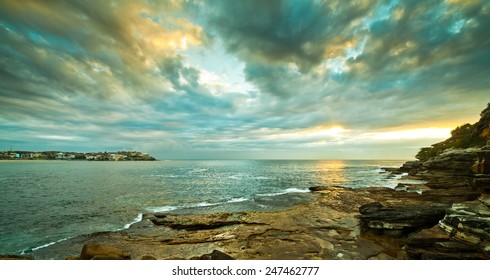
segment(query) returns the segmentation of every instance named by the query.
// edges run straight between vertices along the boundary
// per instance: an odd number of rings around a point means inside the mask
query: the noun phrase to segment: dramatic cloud
[[[18,149],[113,150],[130,148],[143,149],[163,158],[371,158],[392,158],[413,156],[419,147],[446,138],[450,129],[465,122],[472,122],[490,99],[490,3],[486,1],[404,1],[400,0],[384,1],[120,1],[5,1],[0,2],[0,149]]]

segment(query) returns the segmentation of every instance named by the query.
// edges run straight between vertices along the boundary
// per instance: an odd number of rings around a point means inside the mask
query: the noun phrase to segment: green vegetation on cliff
[[[430,147],[423,147],[416,156],[417,159],[424,160],[438,155],[450,148],[462,149],[485,146],[490,139],[490,103],[488,103],[487,108],[482,111],[480,115],[480,120],[474,124],[465,124],[454,129],[451,133],[451,137],[441,142],[434,144]]]

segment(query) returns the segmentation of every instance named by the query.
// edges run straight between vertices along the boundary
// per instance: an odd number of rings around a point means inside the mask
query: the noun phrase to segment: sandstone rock
[[[236,213],[224,212],[222,213],[218,213],[202,216],[204,215],[176,215],[166,214],[163,216],[158,217],[154,217],[148,218],[156,225],[161,226],[165,226],[173,229],[182,230],[192,231],[199,230],[206,230],[219,228],[233,225],[244,224],[260,224],[258,223],[249,223],[241,219],[245,216],[245,213]]]
[[[370,203],[363,205],[359,208],[359,212],[362,214],[370,214],[378,211],[384,206],[379,202],[374,202]]]
[[[234,260],[234,258],[229,255],[218,250],[213,250],[213,252],[209,254],[205,254],[199,257],[192,258],[192,259],[197,260]]]
[[[439,226],[435,226],[429,229],[425,229],[419,232],[412,234],[408,237],[407,244],[404,248],[411,259],[480,259],[485,258],[483,254],[480,251],[478,247],[470,245],[454,240],[443,230]]]
[[[478,158],[478,162],[472,167],[473,172],[475,173],[486,174],[490,174],[490,151],[486,150],[481,150],[476,152]]]
[[[410,175],[415,176],[428,181],[426,185],[432,188],[445,189],[460,187],[466,187],[470,185],[470,181],[473,176],[472,168],[477,158],[477,148],[470,148],[468,149],[449,149],[441,153],[430,158],[418,161],[405,163],[400,169],[401,171],[408,172]]]
[[[416,175],[422,167],[422,162],[420,161],[409,161],[405,163],[398,169],[402,172],[405,172],[409,174],[410,175]]]
[[[488,194],[482,194],[478,199],[479,201],[485,205],[485,206],[490,207],[490,195]]]
[[[432,188],[430,188],[427,186],[423,184],[412,184],[402,183],[398,183],[396,187],[394,189],[398,191],[414,192],[415,193],[421,194],[424,192],[432,190]]]
[[[376,230],[377,232],[382,231],[391,235],[412,232],[418,229],[431,227],[437,224],[445,215],[445,210],[448,205],[434,204],[427,203],[420,205],[403,205],[391,207],[370,208],[370,213],[362,214],[360,219],[363,230],[370,229]],[[393,230],[396,232],[388,232]]]
[[[130,254],[118,248],[106,245],[98,244],[84,244],[80,257],[81,260],[127,260],[131,259]]]
[[[168,214],[169,213],[163,212],[157,212],[153,214],[156,218],[165,218]]]
[[[380,169],[381,169],[385,172],[390,172],[392,174],[396,174],[398,175],[404,173],[399,169],[401,168],[387,167],[380,167]]]
[[[397,259],[385,253],[381,253],[379,254],[368,258],[368,260],[393,260]]]
[[[315,187],[311,187],[308,189],[312,192],[315,192],[324,191],[328,190],[332,188],[338,188],[341,186],[313,186]]]
[[[447,214],[440,222],[440,226],[452,237],[457,240],[467,243],[476,245],[480,245],[490,240],[490,207],[483,202],[487,199],[482,200],[478,200],[459,203],[454,203],[450,209],[448,209]]]
[[[480,174],[476,174],[473,182],[474,184],[474,188],[484,193],[490,193],[490,175],[486,174],[484,175]]]
[[[473,246],[468,245],[460,242],[454,241],[448,241],[444,242],[438,242],[434,243],[434,247],[440,251],[443,252],[456,252],[461,253],[474,252],[474,253],[478,252],[478,249]]]
[[[421,250],[420,253],[419,257],[415,259],[428,260],[467,260],[484,259],[482,256],[477,253],[468,253],[456,252],[448,253],[431,250]]]
[[[142,256],[141,259],[142,260],[156,260],[156,258],[152,256],[150,256],[144,255],[146,256]]]
[[[441,229],[438,225],[428,229],[424,229],[418,232],[412,234],[408,237],[407,244],[413,246],[418,246],[422,247],[433,246],[437,242],[443,242],[451,240],[448,234]]]
[[[384,250],[384,248],[380,245],[372,241],[360,238],[361,239],[357,239],[355,243],[357,247],[357,251],[361,254],[367,256],[376,256],[380,257],[380,254],[383,254]]]
[[[138,227],[116,232],[99,233],[68,240],[36,251],[36,258],[46,258],[47,254],[39,255],[43,250],[60,251],[69,244],[74,251],[66,251],[62,257],[77,253],[83,244],[92,243],[104,244],[117,247],[124,243],[124,249],[130,251],[133,259],[140,259],[149,255],[161,259],[188,259],[192,256],[207,259],[219,258],[210,252],[216,249],[232,254],[235,259],[336,259],[359,259],[395,257],[399,259],[476,259],[486,257],[482,252],[470,252],[468,247],[459,247],[455,240],[447,239],[448,233],[443,237],[437,237],[437,232],[421,241],[406,246],[406,250],[402,249],[407,239],[406,234],[427,227],[431,227],[444,217],[444,209],[438,219],[431,208],[450,207],[455,202],[463,202],[465,194],[471,191],[471,187],[429,190],[420,194],[395,190],[387,188],[367,188],[359,189],[337,188],[332,186],[321,192],[315,193],[316,200],[280,211],[262,212],[256,211],[237,213],[218,213],[187,215],[178,215],[167,213],[145,214],[143,218],[153,220],[151,227]],[[488,201],[488,197],[480,197],[479,201],[483,204]],[[489,243],[482,243],[479,248],[490,248]],[[431,223],[426,225],[420,222],[431,218]],[[373,222],[375,227],[370,228],[365,225],[369,222]],[[100,255],[92,258],[97,259],[108,258]],[[382,227],[376,227],[376,221],[382,223]],[[459,248],[463,248],[464,252],[456,252]],[[402,234],[401,238],[387,236],[398,236]],[[383,234],[371,234],[379,232]]]

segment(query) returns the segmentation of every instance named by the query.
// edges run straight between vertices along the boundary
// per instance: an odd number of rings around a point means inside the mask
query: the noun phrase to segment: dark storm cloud
[[[180,2],[154,3],[150,4],[130,1],[108,2],[20,1],[3,1],[0,10],[0,120],[11,127],[18,127],[15,131],[5,129],[4,142],[8,143],[14,139],[32,139],[31,144],[41,139],[71,141],[78,147],[84,149],[99,145],[135,145],[140,141],[154,142],[168,136],[165,131],[174,131],[184,124],[192,127],[192,118],[205,119],[233,106],[232,102],[215,98],[206,88],[199,84],[199,70],[184,65],[177,51],[186,47],[181,41],[185,38],[187,44],[198,44],[203,38],[199,27],[178,16]],[[157,17],[165,14],[165,22],[158,22]],[[92,142],[86,139],[98,140]]]
[[[158,95],[158,79],[145,64],[145,59],[153,59],[155,54],[150,43],[142,39],[138,41],[138,36],[152,35],[153,29],[165,32],[160,26],[140,27],[145,20],[137,16],[138,9],[142,12],[144,8],[121,1],[118,6],[112,6],[108,1],[95,5],[89,2],[75,2],[53,1],[46,3],[42,1],[6,1],[0,15],[2,19],[2,41],[6,58],[2,61],[8,69],[24,69],[23,73],[14,73],[17,79],[26,82],[36,83],[40,82],[49,83],[53,86],[59,86],[59,90],[73,94],[79,93],[95,95],[99,98],[109,98],[119,94],[118,89],[113,86],[116,81],[120,87],[132,89],[137,88],[139,96]],[[33,77],[42,81],[32,80]]]
[[[212,157],[216,151],[288,151],[300,155],[303,148],[309,153],[345,148],[349,145],[368,148],[388,144],[371,137],[376,133],[405,126],[425,127],[438,122],[453,122],[475,116],[488,101],[490,81],[490,2],[477,0],[417,1],[340,1],[103,1],[12,1],[0,1],[0,145],[9,146],[13,142],[25,146],[54,147],[63,145],[87,149],[134,147],[152,151],[163,150],[176,154],[180,151],[191,157],[193,150]],[[434,141],[418,139],[413,146]],[[218,73],[220,69],[233,70],[237,73]],[[328,130],[336,127],[344,128],[338,132]]]
[[[257,86],[262,93],[277,97],[263,99],[268,101],[268,111],[284,116],[284,121],[301,116],[305,112],[318,112],[326,123],[342,123],[351,127],[393,127],[405,124],[414,124],[430,120],[444,120],[448,113],[454,112],[456,102],[462,111],[479,111],[482,99],[488,98],[490,46],[490,4],[485,1],[285,1],[242,1],[238,4],[230,1],[213,1],[208,10],[208,23],[223,41],[228,51],[239,56],[246,65],[244,72],[248,81]],[[311,125],[315,125],[318,120],[312,120]]]
[[[257,60],[266,63],[278,63],[287,62],[296,63],[302,70],[307,70],[321,62],[325,55],[338,53],[339,49],[337,45],[342,45],[354,38],[355,22],[360,20],[364,16],[374,7],[377,1],[259,1],[214,1],[209,3],[209,23],[224,41],[229,52],[237,54],[245,60]]]
[[[452,83],[468,87],[470,82],[467,78],[474,77],[470,80],[477,80],[483,78],[482,73],[488,69],[488,60],[490,56],[490,29],[489,4],[469,7],[455,3],[453,4],[441,1],[401,1],[389,11],[391,17],[374,23],[369,28],[369,40],[363,53],[356,58],[348,61],[354,68],[350,75],[364,79],[371,80],[375,88],[376,82],[381,82],[406,80],[407,76],[416,80],[428,78],[435,84]]]

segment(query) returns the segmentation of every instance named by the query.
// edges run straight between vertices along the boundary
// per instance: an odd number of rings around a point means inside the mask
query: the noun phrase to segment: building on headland
[[[155,161],[156,159],[147,153],[145,153],[134,151],[102,152],[89,152],[87,153],[52,151],[35,152],[29,151],[0,151],[0,160],[77,160],[100,161]]]
[[[65,158],[65,154],[61,152],[60,152],[56,154],[55,157],[56,160],[64,160]]]

